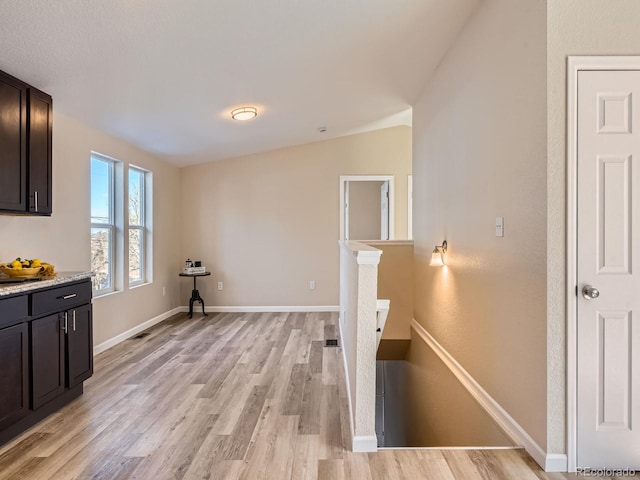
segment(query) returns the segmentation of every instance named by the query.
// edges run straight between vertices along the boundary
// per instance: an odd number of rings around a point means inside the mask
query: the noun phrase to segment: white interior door
[[[389,235],[389,181],[384,181],[381,186],[381,196],[380,194],[381,201],[381,223],[380,221],[381,229],[381,234],[380,238],[383,240],[389,240],[390,236]]]
[[[578,159],[577,210],[577,462],[579,468],[640,468],[640,153],[640,71],[579,71],[578,76],[578,104],[577,155]]]
[[[356,186],[364,182],[376,182],[375,188],[372,192],[371,200],[367,203],[375,215],[375,233],[374,237],[378,237],[378,233],[385,227],[384,238],[381,234],[380,239],[386,239],[393,240],[395,224],[394,213],[395,208],[394,203],[394,179],[393,175],[350,175],[346,176],[340,176],[339,188],[340,208],[339,216],[340,228],[340,240],[374,240],[375,238],[357,238],[357,229],[354,229],[354,219],[358,218],[358,207],[356,197],[358,192]],[[378,200],[376,190],[382,182],[386,183],[386,189],[388,193],[385,204],[386,212],[384,215],[385,221],[382,228],[378,224]]]

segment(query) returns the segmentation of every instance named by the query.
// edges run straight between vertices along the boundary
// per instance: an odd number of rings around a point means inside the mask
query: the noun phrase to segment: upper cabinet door
[[[0,71],[0,210],[27,212],[27,194],[26,130],[27,85]]]
[[[34,88],[29,88],[28,117],[29,135],[28,133],[29,197],[29,213],[48,215],[52,214],[52,112],[52,97]]]

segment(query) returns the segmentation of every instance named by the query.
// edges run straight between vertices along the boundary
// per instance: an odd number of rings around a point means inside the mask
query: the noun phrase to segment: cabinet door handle
[[[61,298],[65,300],[73,298],[77,296],[77,294],[75,293],[71,294],[70,294],[62,296]]]
[[[75,333],[76,329],[76,312],[74,309],[72,312],[72,320],[73,330]]]
[[[64,312],[64,318],[63,329],[65,333],[66,334],[68,330],[68,316],[67,312]]]
[[[38,191],[34,191],[34,206],[35,212],[38,212]]]

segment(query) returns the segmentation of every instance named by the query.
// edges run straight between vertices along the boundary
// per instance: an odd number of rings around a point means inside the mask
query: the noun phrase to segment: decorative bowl
[[[0,271],[5,274],[11,277],[18,278],[31,278],[35,277],[42,271],[42,267],[22,268],[19,269],[9,268],[5,265],[0,265]]]

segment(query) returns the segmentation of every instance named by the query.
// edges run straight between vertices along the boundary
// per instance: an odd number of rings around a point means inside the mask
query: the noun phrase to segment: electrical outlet
[[[166,288],[164,285],[162,288],[162,294],[164,298],[166,295]]]
[[[316,284],[314,280],[311,280],[309,283],[309,289],[311,290],[315,290],[316,286]]]
[[[218,291],[222,291],[224,287],[222,280],[221,282],[220,280],[217,284],[217,289]]]

